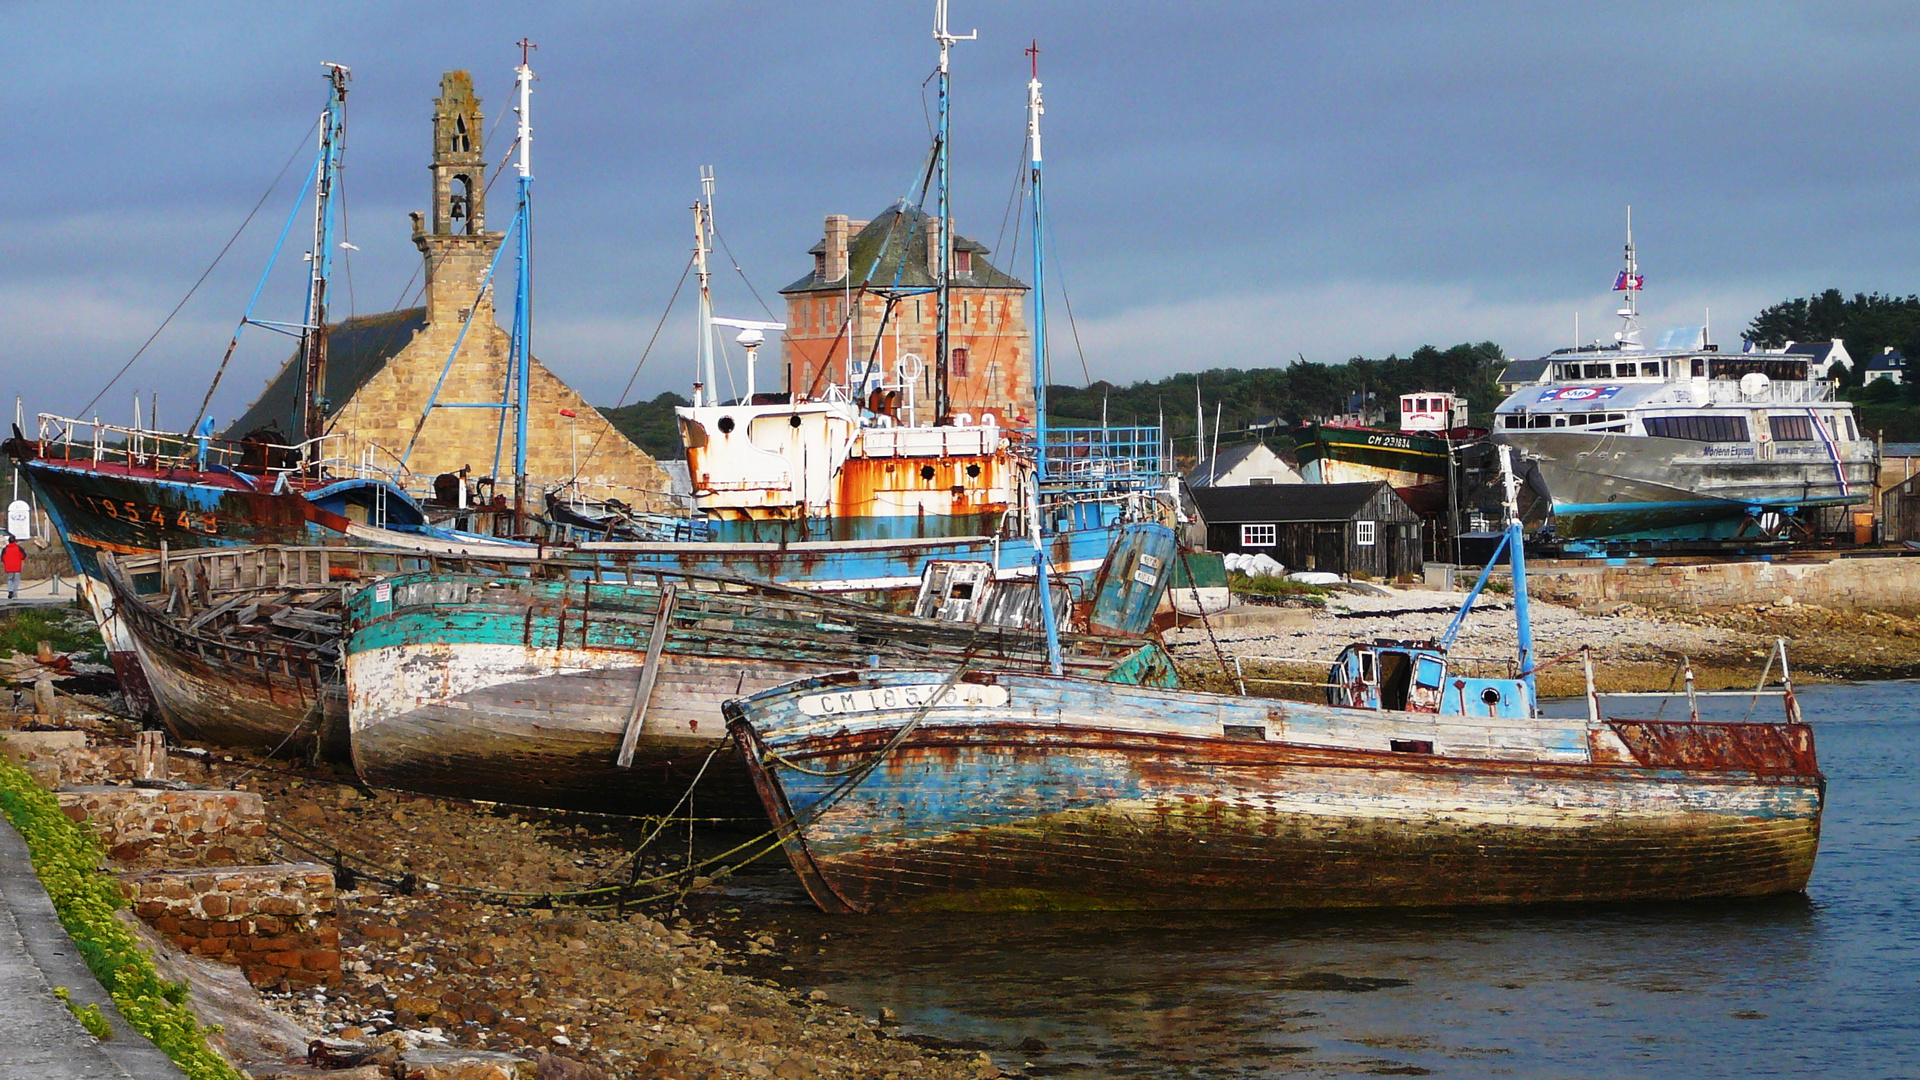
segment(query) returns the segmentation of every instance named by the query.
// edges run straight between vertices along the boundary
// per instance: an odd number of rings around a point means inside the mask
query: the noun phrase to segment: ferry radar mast
[[[1616,314],[1623,322],[1615,335],[1616,346],[1622,351],[1642,351],[1641,330],[1638,322],[1636,293],[1643,288],[1644,278],[1638,271],[1635,247],[1632,235],[1631,206],[1627,210],[1627,237],[1624,252],[1624,267],[1617,277],[1613,290],[1623,293],[1623,300]]]

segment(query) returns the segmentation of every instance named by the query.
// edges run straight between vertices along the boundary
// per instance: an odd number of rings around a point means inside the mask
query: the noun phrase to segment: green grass
[[[105,664],[106,658],[105,645],[91,617],[76,607],[56,608],[21,608],[0,616],[0,658],[15,652],[35,655],[40,641],[45,640],[57,651],[63,653],[80,653],[88,662]]]
[[[127,903],[118,880],[100,869],[104,851],[91,831],[65,817],[53,795],[37,785],[22,768],[0,758],[0,808],[26,840],[35,869],[44,884],[61,921],[93,974],[99,979],[129,1023],[163,1050],[193,1080],[242,1080],[241,1076],[205,1043],[206,1031],[185,1005],[187,986],[161,980],[149,955],[114,913]],[[112,1034],[105,1016],[90,1005],[91,1015],[74,1012],[97,1038]]]
[[[1304,601],[1302,606],[1323,607],[1330,591],[1327,587],[1311,585],[1276,576],[1250,576],[1238,571],[1229,571],[1228,578],[1230,592],[1238,594],[1246,594]]]

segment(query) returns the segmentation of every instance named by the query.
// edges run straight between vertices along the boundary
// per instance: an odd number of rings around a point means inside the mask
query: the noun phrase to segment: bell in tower
[[[481,144],[482,118],[479,98],[474,94],[471,76],[467,71],[453,71],[443,74],[440,96],[435,99],[434,124],[434,156],[431,168],[434,180],[433,235],[478,235],[484,233],[484,158]]]

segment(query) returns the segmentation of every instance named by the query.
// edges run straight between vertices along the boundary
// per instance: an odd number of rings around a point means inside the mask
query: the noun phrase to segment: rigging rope
[[[306,147],[308,138],[319,125],[317,117],[314,124],[309,127],[270,185],[204,271],[156,329],[122,367],[79,412],[84,416],[119,381],[191,299],[239,238]],[[227,361],[223,359],[221,367],[223,372]],[[216,373],[216,385],[219,377]]]
[[[663,310],[650,338],[629,379],[614,409],[626,406],[626,399],[651,353],[694,265],[695,255],[690,255],[668,303]],[[582,459],[580,465],[568,479],[568,483],[575,481],[598,450],[608,430],[612,429],[612,424],[609,420],[596,437],[588,452]]]

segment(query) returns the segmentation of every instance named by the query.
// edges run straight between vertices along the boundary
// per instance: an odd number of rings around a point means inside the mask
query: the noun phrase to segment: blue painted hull
[[[728,704],[729,724],[771,816],[784,828],[787,854],[816,902],[831,912],[913,909],[1292,908],[1448,905],[1752,896],[1802,890],[1814,865],[1824,790],[1806,725],[1557,721],[1384,712],[998,673],[953,679],[949,670],[853,672],[801,682]]]

